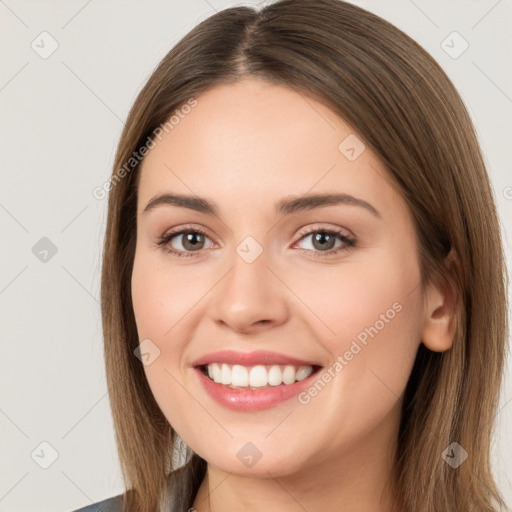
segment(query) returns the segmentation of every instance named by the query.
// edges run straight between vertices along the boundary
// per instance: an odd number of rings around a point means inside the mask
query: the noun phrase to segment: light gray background
[[[1,343],[0,359],[0,512],[68,511],[123,491],[115,447],[104,372],[99,302],[100,260],[107,201],[94,199],[91,191],[109,178],[118,137],[131,104],[156,64],[185,33],[213,12],[241,2],[205,0],[184,1],[70,0],[66,2],[29,0],[0,0],[0,79],[1,131],[0,218],[2,230],[0,280]],[[508,0],[449,1],[405,0],[363,0],[354,2],[386,18],[413,37],[437,59],[451,77],[469,107],[482,144],[499,207],[509,268],[512,251],[506,236],[512,232],[511,114],[512,85],[510,63],[512,2]],[[507,501],[512,504],[512,381],[510,363],[498,418],[494,450],[494,470]],[[43,262],[31,250],[45,236],[57,247],[57,253]],[[446,37],[456,30],[470,45],[458,58],[451,58],[442,46],[442,40],[458,54],[464,43],[458,36]],[[46,59],[39,54],[51,50],[52,38],[58,42],[58,49]],[[52,448],[59,456],[46,470],[39,466],[52,463]],[[39,35],[46,30],[52,37]]]

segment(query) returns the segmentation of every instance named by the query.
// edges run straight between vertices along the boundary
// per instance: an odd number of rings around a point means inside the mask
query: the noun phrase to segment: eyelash
[[[321,251],[302,249],[305,251],[311,253],[315,257],[326,257],[335,255],[341,252],[347,251],[356,246],[356,242],[355,239],[343,235],[340,230],[324,229],[320,229],[316,228],[308,231],[304,230],[299,232],[300,238],[298,241],[300,241],[307,236],[312,234],[319,233],[336,236],[342,241],[344,245],[335,249],[331,249],[327,251]],[[208,234],[202,229],[194,227],[195,228],[184,228],[177,231],[171,232],[164,235],[159,238],[156,245],[166,252],[178,257],[196,257],[195,253],[199,253],[203,250],[193,251],[180,251],[169,247],[168,245],[173,238],[180,235],[191,233],[199,233],[209,238]]]

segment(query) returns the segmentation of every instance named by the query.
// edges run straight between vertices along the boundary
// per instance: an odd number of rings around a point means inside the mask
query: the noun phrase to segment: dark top
[[[118,495],[92,504],[74,511],[75,512],[122,512],[122,501],[123,493]]]

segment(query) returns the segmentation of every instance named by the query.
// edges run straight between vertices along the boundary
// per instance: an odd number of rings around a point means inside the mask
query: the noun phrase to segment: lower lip
[[[232,410],[243,412],[247,412],[258,411],[272,408],[294,397],[307,388],[318,372],[314,373],[307,378],[289,385],[280,385],[259,390],[241,389],[234,389],[215,382],[208,377],[198,368],[194,368],[202,385],[206,391],[218,404]]]

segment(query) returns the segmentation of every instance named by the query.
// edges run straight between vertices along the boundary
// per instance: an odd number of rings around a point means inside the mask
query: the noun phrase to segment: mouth
[[[317,374],[323,367],[316,362],[297,359],[286,355],[263,351],[258,351],[249,353],[237,351],[221,351],[202,357],[191,364],[200,386],[215,402],[224,407],[239,412],[252,412],[272,408],[295,397],[310,385]]]
[[[260,365],[247,366],[238,364],[216,363],[201,365],[197,367],[203,374],[212,381],[232,389],[260,390],[282,386],[289,386],[306,379],[319,371],[321,367],[317,365]]]

